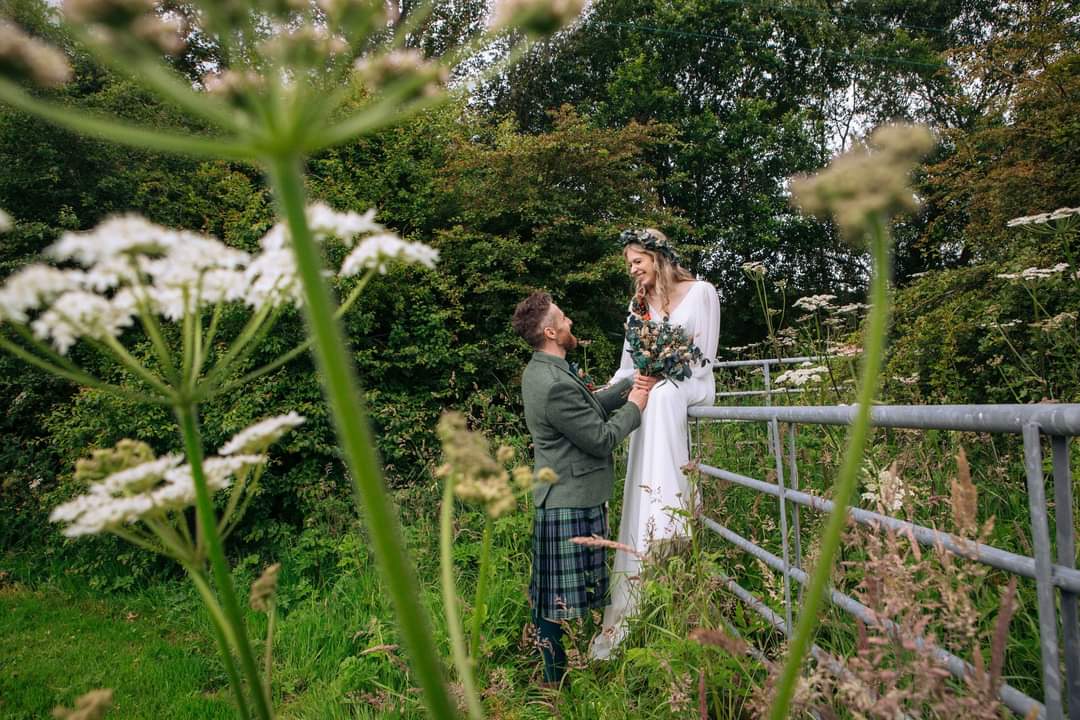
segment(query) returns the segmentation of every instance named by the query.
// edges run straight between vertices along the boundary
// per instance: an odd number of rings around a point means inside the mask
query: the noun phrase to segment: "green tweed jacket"
[[[550,467],[559,476],[556,484],[538,484],[532,493],[537,507],[592,507],[610,500],[614,479],[612,450],[641,423],[640,411],[635,404],[626,402],[633,380],[627,379],[594,393],[588,390],[582,381],[572,373],[566,360],[540,351],[534,353],[523,374],[522,387],[526,423],[533,439],[535,470]]]

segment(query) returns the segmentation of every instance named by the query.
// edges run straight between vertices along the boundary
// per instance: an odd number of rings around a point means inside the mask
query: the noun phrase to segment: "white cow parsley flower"
[[[433,269],[439,257],[438,251],[422,243],[406,241],[391,233],[383,233],[366,238],[349,254],[342,264],[340,275],[345,276],[355,275],[366,269],[376,269],[385,275],[388,261],[399,260],[409,263],[417,263]]]
[[[832,308],[831,301],[836,299],[835,295],[826,294],[809,296],[800,298],[793,303],[793,307],[803,309],[812,312],[821,309],[828,309]]]
[[[828,372],[827,367],[817,366],[810,366],[793,369],[783,372],[773,382],[779,385],[787,385],[802,386],[808,383],[816,383],[821,382],[824,374]]]
[[[34,334],[39,340],[51,340],[60,354],[65,354],[76,341],[83,337],[100,340],[118,336],[122,330],[133,323],[134,310],[121,304],[114,304],[102,296],[77,290],[60,296],[51,307],[30,324]]]
[[[373,221],[377,210],[371,208],[362,215],[354,212],[337,212],[324,203],[317,202],[307,207],[307,219],[312,231],[318,236],[333,235],[351,246],[358,235],[379,233],[384,230],[383,226]]]
[[[997,274],[996,277],[1008,280],[1038,280],[1050,278],[1065,271],[1070,266],[1066,263],[1059,263],[1054,266],[1049,268],[1045,268],[1029,267],[1017,273],[1005,273]]]
[[[172,230],[153,223],[139,215],[124,215],[108,218],[92,230],[85,232],[65,232],[58,241],[46,250],[46,254],[58,260],[73,260],[86,267],[90,267],[102,261],[122,256],[140,255],[153,256],[164,255],[168,249],[181,242],[198,236],[190,232]]]
[[[190,507],[197,500],[190,465],[177,466],[182,460],[181,455],[169,455],[119,471],[90,486],[87,493],[56,507],[50,515],[50,521],[69,523],[63,532],[68,537],[95,534],[143,519]],[[211,457],[204,460],[203,465],[207,486],[211,493],[230,487],[232,479],[252,467],[266,462],[265,455],[238,455],[229,458]]]
[[[165,478],[167,473],[182,462],[184,456],[177,454],[170,454],[117,472],[104,478],[97,486],[109,493],[115,495],[125,495],[142,492],[153,488]]]
[[[1014,218],[1007,222],[1007,227],[1044,224],[1052,222],[1075,215],[1080,215],[1080,207],[1071,208],[1063,207],[1052,212]]]
[[[263,252],[257,255],[245,271],[245,281],[246,285],[245,302],[254,309],[268,304],[274,307],[289,303],[299,306],[303,301],[296,263],[292,251],[284,247],[279,248],[267,247]]]
[[[230,456],[239,453],[254,453],[263,451],[290,430],[305,422],[305,418],[294,411],[290,413],[265,419],[241,431],[219,449],[219,454],[223,456]]]
[[[76,271],[65,271],[41,264],[33,264],[19,270],[7,279],[0,291],[0,319],[24,324],[28,319],[27,311],[35,309],[64,293],[78,289],[82,280],[81,274]]]

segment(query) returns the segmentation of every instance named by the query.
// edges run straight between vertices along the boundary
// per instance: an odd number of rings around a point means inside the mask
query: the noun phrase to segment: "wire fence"
[[[855,508],[848,509],[850,520],[877,531],[892,530],[929,547],[941,547],[960,557],[1035,581],[1043,690],[1042,702],[1003,682],[999,690],[1000,701],[1018,715],[1060,720],[1080,720],[1080,623],[1078,619],[1080,572],[1076,568],[1072,483],[1069,453],[1070,438],[1080,433],[1080,404],[1043,404],[1035,405],[950,405],[930,406],[884,405],[872,407],[871,420],[874,427],[1015,434],[1022,437],[1033,555],[1021,555],[887,515]],[[851,425],[856,415],[856,406],[771,406],[774,389],[770,382],[770,366],[797,364],[822,358],[798,358],[719,362],[717,368],[761,365],[766,390],[725,393],[724,397],[764,396],[765,407],[699,406],[688,409],[695,429],[691,436],[699,447],[702,421],[766,423],[776,482],[765,481],[699,462],[699,472],[778,499],[782,554],[778,556],[709,517],[703,518],[704,525],[725,540],[782,575],[784,604],[782,616],[732,578],[723,578],[729,590],[781,632],[791,634],[798,605],[792,599],[792,581],[802,587],[810,581],[802,566],[800,507],[827,514],[834,506],[828,499],[800,490],[796,446],[797,428],[802,425]],[[896,634],[900,628],[877,617],[870,608],[834,588],[828,596],[834,605],[866,623]],[[954,676],[962,679],[975,671],[965,660],[918,637],[911,639],[932,654]],[[1052,542],[1044,463],[1044,442],[1050,448],[1055,534]],[[787,450],[781,432],[780,423],[786,424]],[[815,646],[811,652],[823,658],[822,650]]]

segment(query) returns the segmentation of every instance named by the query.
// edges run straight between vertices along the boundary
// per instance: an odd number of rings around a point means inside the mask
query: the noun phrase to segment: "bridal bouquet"
[[[644,375],[661,377],[666,380],[678,381],[690,378],[694,363],[705,365],[705,359],[703,353],[691,340],[682,326],[664,321],[660,322],[631,313],[626,324],[626,335],[632,360],[636,369]]]

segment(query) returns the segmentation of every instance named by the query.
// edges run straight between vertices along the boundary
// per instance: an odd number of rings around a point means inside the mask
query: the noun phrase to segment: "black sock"
[[[566,655],[562,644],[563,630],[560,624],[542,617],[538,613],[534,613],[533,620],[537,628],[541,650],[544,662],[544,681],[549,682],[561,683],[566,672]]]

